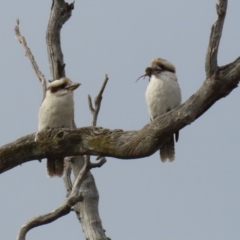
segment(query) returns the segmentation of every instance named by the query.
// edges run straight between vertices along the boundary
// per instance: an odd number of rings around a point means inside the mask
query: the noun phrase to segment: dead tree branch
[[[101,221],[98,210],[99,196],[98,191],[96,187],[95,181],[93,176],[89,173],[88,177],[83,183],[80,190],[83,194],[83,201],[76,204],[74,207],[75,212],[82,225],[83,231],[88,239],[108,239],[105,234],[105,232],[103,229]],[[98,115],[100,108],[102,97],[102,95],[108,80],[107,75],[102,86],[99,93],[95,99],[95,110],[92,106],[92,102],[90,100],[89,104],[91,105],[90,110],[92,117],[92,124],[96,124]],[[73,172],[76,177],[82,166],[81,165],[80,156],[79,156],[72,159]],[[84,158],[90,161],[90,155],[85,155]],[[102,156],[101,161],[106,162],[106,158]],[[89,213],[89,207],[93,208],[90,215]],[[88,96],[91,99],[90,95]]]
[[[106,75],[102,86],[98,94],[95,99],[95,108],[93,108],[92,100],[90,95],[88,95],[88,103],[90,111],[92,115],[92,126],[96,126],[98,114],[100,109],[102,97],[102,95],[108,81],[108,76]],[[65,160],[65,167],[64,174],[63,178],[67,192],[67,197],[70,193],[72,188],[71,175],[71,167],[69,163],[69,162],[73,162],[73,157],[67,157]],[[90,161],[90,156],[85,156],[88,157]]]
[[[227,96],[233,89],[237,87],[240,79],[240,57],[229,64],[219,67],[217,61],[218,50],[227,8],[227,0],[219,0],[217,7],[218,18],[212,29],[206,58],[205,67],[207,77],[200,89],[183,104],[177,108],[165,114],[158,117],[138,131],[134,131],[112,130],[99,127],[87,127],[75,129],[56,129],[39,133],[39,137],[37,142],[34,141],[35,133],[21,138],[0,148],[0,174],[23,163],[37,159],[48,157],[54,152],[56,156],[77,156],[72,164],[74,174],[78,176],[80,168],[84,171],[83,167],[78,167],[85,162],[77,159],[84,155],[107,156],[124,159],[131,159],[145,157],[153,154],[166,139],[175,132],[190,124],[203,114],[216,102],[222,98]],[[47,40],[49,60],[53,79],[57,79],[61,77],[65,76],[65,66],[60,44],[60,32],[62,25],[70,18],[73,4],[68,4],[61,0],[54,0],[53,4],[47,32]],[[95,229],[90,223],[95,216],[91,215],[92,208],[99,217],[97,202],[94,202],[93,206],[85,206],[91,202],[84,198],[83,209],[89,207],[89,211],[90,220],[86,222],[84,217],[80,219],[86,236],[89,229]],[[86,178],[82,183],[80,190],[85,187],[84,182],[90,181],[92,184],[91,188],[95,197],[98,193],[91,173],[87,170]],[[95,110],[90,97],[89,99],[89,106],[92,113],[97,110],[96,103]],[[99,229],[104,232],[99,218]],[[71,194],[75,194],[74,188],[75,182],[71,193],[67,199],[68,200]],[[106,239],[102,233],[100,233],[101,239]],[[77,190],[77,196],[79,196],[79,185]],[[93,195],[88,195],[89,200]],[[23,43],[24,38],[19,42]],[[81,164],[77,166],[77,161]],[[28,48],[25,47],[27,53]]]
[[[128,159],[139,158],[151,155],[157,150],[159,145],[169,136],[175,132],[192,123],[212,106],[216,102],[220,99],[227,96],[233,89],[237,87],[240,79],[240,57],[231,63],[224,66],[218,67],[217,72],[212,76],[206,79],[200,89],[183,104],[177,108],[165,114],[158,117],[138,131],[133,131],[111,130],[98,127],[91,127],[81,128],[74,130],[65,129],[46,131],[39,134],[40,141],[34,142],[34,134],[29,135],[21,138],[0,148],[0,173],[4,172],[25,162],[46,157],[52,152],[60,156],[90,155],[109,156],[117,158]]]
[[[103,160],[101,160],[97,163],[91,163],[90,161],[86,160],[85,161],[84,165],[74,183],[71,193],[64,203],[58,208],[51,212],[44,215],[38,216],[32,219],[28,222],[22,226],[17,237],[17,240],[25,240],[27,232],[33,228],[46,224],[50,223],[65,215],[69,213],[74,205],[78,202],[82,200],[83,196],[82,196],[81,192],[79,192],[80,187],[86,177],[88,172],[91,168],[100,167],[106,162]]]
[[[50,17],[47,29],[46,37],[48,56],[52,78],[53,80],[58,79],[65,76],[65,65],[62,51],[61,46],[60,37],[60,33],[61,29],[64,24],[71,16],[72,11],[74,7],[74,2],[70,4],[67,3],[63,0],[53,0]],[[77,217],[81,223],[86,239],[107,239],[104,232],[98,210],[98,199],[99,197],[96,185],[93,177],[90,171],[89,171],[86,178],[81,187],[81,191],[83,192],[84,196],[84,201],[77,206],[74,207]],[[84,162],[84,158],[78,154],[78,156],[72,157],[70,162],[74,173],[75,177],[78,176],[79,172],[83,166]],[[68,167],[68,172],[65,171],[64,178],[65,185],[68,192],[70,187],[70,170]],[[73,128],[76,128],[76,125],[73,118]],[[73,156],[73,154],[69,154],[68,156]]]
[[[39,134],[40,142],[34,142],[34,134],[29,135],[21,138],[0,148],[0,173],[4,172],[25,162],[46,157],[53,151],[56,155],[63,156],[87,155],[108,156],[117,158],[128,159],[139,158],[148,156],[152,154],[157,150],[159,145],[169,136],[175,132],[192,123],[212,106],[216,102],[220,99],[227,96],[233,89],[237,87],[240,79],[240,57],[231,63],[224,66],[218,67],[217,72],[212,76],[205,80],[201,88],[183,104],[177,108],[165,114],[158,117],[138,131],[111,130],[98,127],[87,127],[74,130],[65,129],[46,131]]]
[[[156,118],[140,130],[136,131],[111,130],[98,127],[86,127],[72,130],[68,129],[64,129],[39,132],[39,142],[34,142],[34,134],[23,137],[15,141],[0,148],[0,173],[8,170],[25,162],[46,157],[55,152],[57,156],[93,155],[102,156],[107,156],[125,159],[131,159],[145,157],[151,155],[158,149],[159,145],[165,141],[169,136],[193,122],[205,112],[216,102],[220,99],[227,96],[233,89],[237,87],[240,79],[240,58],[237,58],[235,61],[227,65],[219,67],[216,73],[211,77],[205,80],[201,88],[183,104],[169,112]]]
[[[61,29],[65,22],[71,17],[72,11],[74,8],[74,2],[70,4],[65,2],[64,0],[53,0],[51,10],[50,18],[48,24],[46,35],[46,39],[48,56],[50,67],[51,74],[54,80],[61,78],[61,77],[65,77],[65,65],[63,57],[63,54],[61,49],[60,34]]]
[[[217,72],[218,67],[217,58],[220,40],[221,38],[223,27],[227,9],[227,5],[228,1],[226,0],[219,0],[219,4],[216,4],[216,8],[218,16],[218,18],[214,25],[212,26],[209,43],[206,57],[205,66],[206,76],[207,78],[211,76],[215,73]]]
[[[24,37],[24,36],[21,35],[19,27],[19,20],[17,20],[16,23],[16,25],[14,29],[15,33],[15,35],[18,40],[22,45],[24,48],[26,52],[26,55],[29,59],[36,74],[42,86],[43,98],[43,99],[45,98],[46,90],[46,80],[43,74],[39,69],[34,57],[30,49],[27,45],[27,43]]]
[[[74,2],[70,4],[67,3],[63,0],[53,0],[51,9],[51,13],[48,25],[46,36],[48,55],[52,77],[52,81],[65,76],[65,65],[61,48],[60,37],[60,32],[63,25],[70,17],[74,6]],[[76,212],[80,221],[81,221],[86,238],[93,239],[107,239],[101,224],[101,222],[98,211],[98,194],[94,179],[89,170],[85,178],[85,184],[81,187],[84,194],[85,203],[82,205],[81,210],[84,210],[83,218],[80,219],[79,211]],[[73,187],[72,189],[70,176],[71,172],[71,166],[72,164],[75,176],[78,176],[81,169],[83,168],[84,160],[82,156],[75,156],[77,157],[68,157],[66,161],[68,166],[66,169],[64,177],[65,184],[69,196],[72,196]],[[26,51],[26,55],[28,56],[37,75],[43,87],[43,99],[45,98],[46,86],[46,81],[43,74],[39,71],[38,67],[30,50],[27,46],[25,39],[20,33],[19,28],[19,22],[18,20],[15,29],[15,33],[17,38],[24,47]],[[63,207],[56,211],[54,216],[56,220],[62,213],[67,214]],[[29,222],[29,226],[33,226],[36,219],[33,219],[33,222]],[[46,215],[48,220],[52,216],[51,213]],[[104,163],[106,159],[103,159],[99,162]],[[97,201],[94,202],[90,199],[97,199]],[[45,224],[51,222],[46,220]],[[74,126],[76,127],[73,119]],[[86,160],[89,161],[88,157]],[[67,155],[72,156],[72,154]]]
[[[92,115],[92,121],[91,125],[94,126],[96,126],[98,114],[101,106],[102,95],[106,86],[106,85],[108,81],[108,77],[106,74],[105,79],[101,88],[98,94],[95,98],[94,102],[95,106],[95,108],[93,108],[92,100],[90,95],[88,95],[88,103],[90,111]]]

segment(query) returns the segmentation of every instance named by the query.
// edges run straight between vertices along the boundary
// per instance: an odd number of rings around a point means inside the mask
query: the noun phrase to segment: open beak
[[[82,83],[71,83],[71,84],[66,86],[65,89],[67,89],[71,91],[73,91],[78,88],[81,84]]]
[[[146,76],[147,78],[148,74],[145,74],[141,76],[135,81],[136,83],[139,79],[143,78],[144,80]]]

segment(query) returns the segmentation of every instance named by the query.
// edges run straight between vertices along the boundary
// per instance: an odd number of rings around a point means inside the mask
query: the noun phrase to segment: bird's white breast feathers
[[[40,107],[39,113],[38,130],[43,130],[49,128],[71,128],[72,126],[72,121],[74,113],[73,93],[69,93],[61,96],[52,95],[54,94],[49,95],[47,94],[45,98]]]
[[[148,107],[149,112],[151,119],[153,119],[158,116],[165,113],[170,110],[180,105],[181,103],[181,91],[178,84],[176,75],[172,72],[164,71],[159,74],[158,77],[152,75],[145,94],[146,100]]]

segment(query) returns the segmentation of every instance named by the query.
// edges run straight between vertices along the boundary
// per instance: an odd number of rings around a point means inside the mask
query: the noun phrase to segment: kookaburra
[[[146,68],[146,74],[143,76],[149,76],[150,78],[145,95],[149,113],[152,120],[158,116],[164,114],[169,111],[181,104],[181,91],[179,85],[177,81],[176,70],[172,63],[164,59],[156,58],[151,61],[150,67]],[[160,146],[160,157],[163,162],[169,161],[173,161],[175,157],[174,140],[174,136],[172,136]],[[179,132],[175,132],[176,141],[178,141]]]
[[[52,82],[48,85],[46,95],[40,107],[38,119],[38,131],[49,129],[60,128],[73,128],[72,123],[74,116],[74,108],[73,91],[79,87],[81,83],[73,83],[70,79],[66,78],[62,78]],[[50,177],[57,176],[61,177],[63,173],[64,167],[64,158],[60,158],[48,157],[47,162],[47,172]]]

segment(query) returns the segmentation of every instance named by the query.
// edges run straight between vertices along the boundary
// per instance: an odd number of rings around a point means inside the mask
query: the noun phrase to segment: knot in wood
[[[57,138],[62,138],[64,134],[63,132],[59,132],[57,135]]]
[[[66,134],[66,130],[68,129],[59,129],[59,131],[58,129],[56,133],[54,130],[53,138],[57,140],[58,141],[63,139]]]
[[[226,12],[227,4],[226,0],[225,1],[221,1],[218,5],[217,3],[216,6],[217,14],[220,16],[224,15]]]

